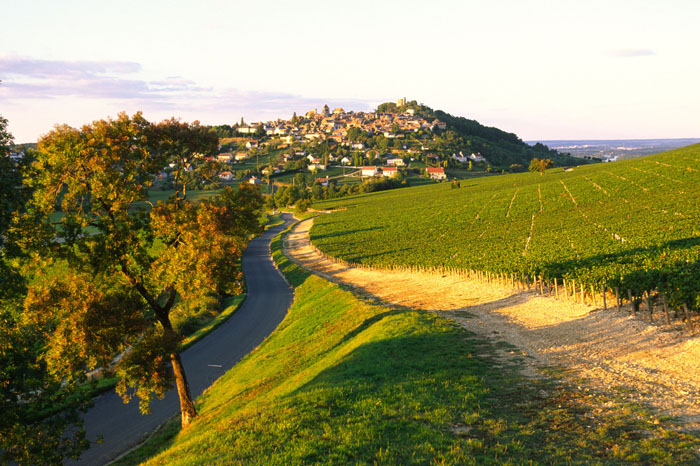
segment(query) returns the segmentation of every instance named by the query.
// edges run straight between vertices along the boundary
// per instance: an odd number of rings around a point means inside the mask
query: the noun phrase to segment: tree
[[[530,163],[529,168],[529,172],[539,172],[541,176],[545,170],[553,167],[553,161],[550,159],[543,159],[533,158]]]
[[[13,142],[12,136],[7,129],[8,121],[0,115],[0,246],[1,248],[5,240],[5,234],[10,224],[14,212],[25,203],[28,190],[23,186],[22,179],[22,172],[24,167],[26,167],[28,159],[24,157],[20,159],[14,160],[10,157],[10,148]]]
[[[295,214],[297,215],[301,215],[305,214],[308,210],[311,204],[310,200],[306,199],[299,199],[296,203],[295,210]]]
[[[258,125],[254,134],[254,136],[258,139],[262,139],[266,134],[266,132],[264,126],[261,124],[262,125]]]
[[[61,378],[69,382],[93,367],[113,370],[119,378],[117,389],[126,403],[135,395],[139,397],[141,411],[147,413],[153,396],[162,397],[174,380],[178,392],[183,428],[197,415],[180,358],[180,336],[169,318],[176,303],[197,302],[213,292],[219,295],[241,292],[241,272],[237,266],[250,234],[259,231],[258,213],[263,201],[257,188],[243,184],[237,192],[227,188],[219,197],[194,203],[186,195],[191,184],[214,175],[217,167],[203,156],[216,152],[218,138],[197,122],[190,124],[173,119],[151,125],[139,112],[132,117],[122,114],[115,119],[97,121],[79,130],[61,125],[39,141],[33,205],[43,216],[32,235],[34,276],[25,301],[25,312],[38,327],[49,327],[47,365]],[[168,163],[173,163],[175,192],[167,201],[152,205],[146,195],[155,177]],[[60,210],[63,218],[51,224],[52,215]]]
[[[64,457],[76,458],[87,446],[79,412],[87,406],[90,401],[88,397],[76,391],[75,387],[51,375],[43,358],[43,338],[41,328],[23,323],[22,302],[27,289],[18,264],[23,258],[16,242],[19,237],[15,232],[18,215],[22,212],[30,190],[23,181],[23,174],[27,171],[31,157],[28,153],[16,160],[9,158],[12,136],[7,130],[7,120],[0,117],[0,279],[3,285],[0,289],[0,463],[39,464],[62,464]],[[49,410],[57,406],[62,408],[56,412]]]

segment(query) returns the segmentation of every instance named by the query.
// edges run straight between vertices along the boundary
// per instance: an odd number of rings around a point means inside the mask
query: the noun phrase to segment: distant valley
[[[606,161],[614,161],[628,159],[668,151],[700,142],[700,138],[681,138],[677,139],[622,139],[600,140],[553,140],[525,141],[532,146],[538,142],[546,145],[550,148],[565,153],[569,153],[574,157],[596,158]]]

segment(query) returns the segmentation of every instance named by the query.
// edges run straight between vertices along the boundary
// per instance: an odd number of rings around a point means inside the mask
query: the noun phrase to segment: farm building
[[[382,167],[382,175],[385,177],[393,177],[397,176],[399,172],[397,167],[393,166],[388,166],[386,167]]]
[[[444,168],[440,167],[435,168],[433,167],[429,167],[426,169],[428,176],[432,179],[439,180],[443,180],[447,178],[446,174],[445,173]]]
[[[366,177],[371,177],[379,175],[380,173],[378,168],[373,166],[366,166],[361,168],[361,176]]]

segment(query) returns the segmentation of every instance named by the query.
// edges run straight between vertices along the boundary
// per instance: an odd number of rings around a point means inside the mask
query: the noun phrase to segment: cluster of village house
[[[270,137],[278,138],[282,143],[291,147],[296,143],[307,141],[319,141],[332,140],[339,144],[361,152],[366,150],[363,143],[348,140],[348,133],[351,128],[358,128],[370,135],[383,134],[387,139],[402,137],[403,133],[425,130],[446,129],[446,123],[436,119],[429,121],[422,117],[416,115],[413,109],[398,113],[360,112],[346,112],[341,107],[330,111],[329,106],[324,106],[321,112],[314,110],[307,112],[304,117],[282,120],[239,125],[237,129],[239,134],[246,135],[260,134],[261,129]],[[326,170],[326,163],[349,166],[353,163],[349,157],[337,158],[330,154],[325,161],[304,151],[297,151],[290,154],[284,154],[284,161],[301,157],[307,157],[309,161],[308,170],[315,172]],[[404,165],[404,158],[388,156],[383,167],[359,167],[361,176],[366,177],[382,176],[391,177],[398,175],[398,168]],[[219,153],[217,160],[225,163],[242,162],[250,157],[248,152],[240,151],[236,153]],[[461,153],[452,155],[455,160],[464,163],[470,160],[479,162],[486,160],[479,154],[464,155]],[[446,179],[444,168],[428,168],[427,173],[432,179]],[[430,149],[424,145],[419,148],[407,148],[408,154],[417,154]],[[258,148],[260,142],[252,139],[245,144],[246,149]],[[233,179],[232,173],[227,171],[220,174],[220,178],[227,180]],[[403,98],[396,103],[400,106],[406,104]],[[280,168],[273,168],[274,172]]]

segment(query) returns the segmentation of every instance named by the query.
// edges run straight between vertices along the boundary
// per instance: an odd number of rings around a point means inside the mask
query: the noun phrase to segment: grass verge
[[[482,340],[434,313],[382,306],[360,299],[347,290],[308,273],[286,259],[281,252],[282,239],[278,236],[272,244],[273,258],[295,288],[295,301],[283,323],[268,339],[221,378],[197,400],[200,418],[185,431],[179,431],[177,421],[163,428],[145,446],[124,457],[118,464],[137,464],[151,455],[148,465],[241,464],[589,464],[623,464],[631,461],[653,464],[698,463],[698,436],[676,431],[670,419],[661,418],[639,406],[626,404],[610,395],[597,394],[578,388],[564,375],[553,371],[536,380],[524,378],[517,370],[523,359],[516,354],[506,360],[497,350],[506,344]]]

